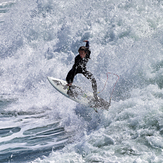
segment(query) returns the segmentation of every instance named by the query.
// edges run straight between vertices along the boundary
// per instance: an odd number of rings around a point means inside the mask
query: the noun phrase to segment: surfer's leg
[[[68,73],[66,79],[66,80],[68,84],[73,83],[74,76],[76,75],[76,70],[75,69],[71,69]]]
[[[83,75],[92,82],[92,87],[95,100],[98,100],[97,93],[97,84],[95,79],[92,73],[86,70],[86,71],[83,72]]]
[[[77,70],[72,68],[68,73],[66,79],[66,80],[68,84],[72,84],[73,82],[73,80],[75,76],[78,72]],[[74,90],[73,86],[69,85],[69,88],[67,92],[68,95],[74,97],[75,96],[74,93],[73,88]]]

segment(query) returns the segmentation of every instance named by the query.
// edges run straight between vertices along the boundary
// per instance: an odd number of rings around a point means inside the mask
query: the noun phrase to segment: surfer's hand
[[[88,40],[84,40],[83,42],[88,42]]]

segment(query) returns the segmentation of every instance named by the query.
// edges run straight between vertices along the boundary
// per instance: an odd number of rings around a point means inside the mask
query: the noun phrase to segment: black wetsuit
[[[92,73],[88,71],[87,70],[86,65],[90,58],[90,55],[91,51],[89,49],[89,42],[86,42],[86,46],[87,50],[86,53],[86,57],[82,58],[81,59],[80,55],[77,55],[75,58],[75,62],[72,68],[68,73],[66,79],[66,80],[68,84],[73,82],[73,80],[76,74],[81,73],[88,79],[92,82],[92,87],[94,95],[95,96],[97,96],[97,86],[96,81]]]

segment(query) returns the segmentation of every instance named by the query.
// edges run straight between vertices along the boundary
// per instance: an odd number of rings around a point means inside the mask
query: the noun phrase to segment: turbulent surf
[[[163,9],[163,2],[159,0],[148,1],[138,0],[91,0],[87,1],[81,0],[62,0],[58,1],[54,0],[2,0],[0,3],[0,162],[11,162],[15,163],[28,162],[36,163],[47,162],[53,162],[57,163],[66,162],[82,162],[116,163],[163,162],[163,92],[163,21],[162,17]],[[108,102],[112,93],[112,102],[108,111],[100,110],[97,113],[92,109],[76,103],[60,94],[48,83],[47,76],[51,76],[65,80],[67,74],[73,65],[75,56],[78,54],[78,48],[83,45],[83,40],[90,40],[91,58],[86,68],[92,72],[97,81],[98,91],[105,89],[98,95]],[[73,83],[86,90],[91,91],[91,83],[81,75],[77,75]],[[117,77],[113,75],[107,75],[108,71],[119,75],[119,80],[116,85],[113,94],[112,91],[114,87]]]

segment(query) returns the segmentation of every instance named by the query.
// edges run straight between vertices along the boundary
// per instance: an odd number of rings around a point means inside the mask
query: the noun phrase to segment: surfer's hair
[[[88,48],[84,46],[82,46],[78,49],[78,53],[79,51],[83,51],[87,52]]]

